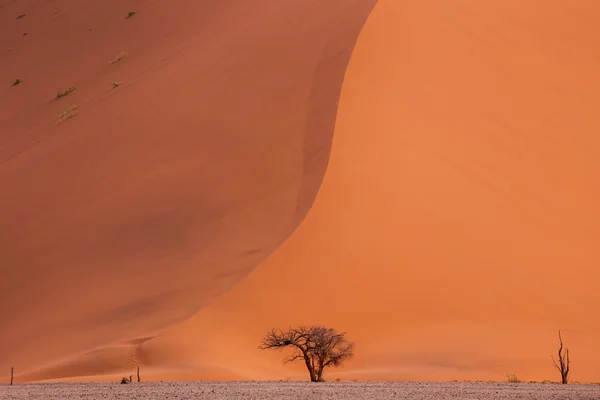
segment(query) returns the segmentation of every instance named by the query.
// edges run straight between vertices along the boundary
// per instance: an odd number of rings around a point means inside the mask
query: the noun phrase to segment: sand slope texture
[[[600,119],[600,32],[595,20],[600,4],[553,1],[489,2],[414,0],[349,1],[181,2],[176,8],[166,1],[84,4],[69,0],[3,2],[0,11],[2,66],[0,157],[1,267],[0,316],[6,329],[0,333],[0,371],[19,364],[20,379],[113,379],[141,364],[147,379],[306,379],[302,366],[282,366],[280,353],[262,353],[255,348],[266,329],[301,323],[323,323],[345,331],[357,344],[357,357],[344,368],[327,374],[328,379],[504,379],[507,371],[527,380],[559,379],[549,356],[556,351],[558,328],[572,352],[574,381],[598,381],[600,342],[599,310],[600,212]],[[78,104],[77,116],[57,124],[54,120],[70,104]],[[72,86],[77,90],[55,101],[56,91]],[[107,64],[123,51],[129,54],[112,65]],[[140,12],[125,20],[129,10]]]

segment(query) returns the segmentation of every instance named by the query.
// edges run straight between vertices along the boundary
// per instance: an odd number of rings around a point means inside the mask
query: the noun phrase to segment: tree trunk
[[[15,368],[11,367],[10,383],[10,385],[13,385],[14,369]]]
[[[561,384],[568,384],[568,377],[570,369],[570,364],[569,349],[567,348],[563,350],[563,343],[561,334],[560,329],[558,333],[559,338],[560,346],[558,350],[558,363],[553,359],[554,366],[558,369],[561,374]]]
[[[317,377],[314,369],[311,363],[311,360],[307,353],[302,349],[301,349],[306,366],[309,372],[311,382],[315,382],[317,381]]]
[[[139,384],[140,380],[140,373],[139,364],[137,367],[137,381]]]
[[[309,371],[310,377],[311,382],[317,382],[317,376],[315,372],[312,368],[313,367],[309,367]]]
[[[317,382],[324,382],[323,376],[323,372],[324,368],[321,364],[320,362],[319,365],[316,371],[315,372],[317,378]]]

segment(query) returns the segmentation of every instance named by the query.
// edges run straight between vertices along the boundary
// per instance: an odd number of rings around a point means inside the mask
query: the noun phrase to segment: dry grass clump
[[[136,12],[134,11],[130,11],[125,18],[125,19],[129,19],[136,15]]]
[[[74,105],[69,105],[64,111],[57,116],[58,120],[58,122],[62,122],[71,118],[77,115],[78,110],[78,106],[73,104]]]
[[[13,82],[11,86],[13,86],[13,87],[18,85],[22,83],[23,81],[22,79],[18,78],[16,78]]]
[[[56,97],[56,99],[58,99],[66,96],[72,92],[77,88],[74,87],[70,87],[62,91],[57,92]]]
[[[113,60],[111,61],[109,61],[109,65],[115,64],[116,63],[120,61],[128,55],[128,53],[126,52],[122,52],[118,54],[117,54]]]
[[[507,378],[507,382],[510,383],[519,383],[521,382],[517,375],[515,374],[510,374],[508,373],[506,374]]]

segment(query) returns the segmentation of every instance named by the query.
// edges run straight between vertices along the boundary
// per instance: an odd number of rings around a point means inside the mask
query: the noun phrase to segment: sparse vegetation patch
[[[22,83],[23,82],[22,79],[18,78],[14,80],[11,86],[16,86]]]
[[[116,88],[121,85],[121,82],[119,81],[113,81],[112,83],[112,87],[113,89]]]
[[[77,105],[70,105],[60,114],[58,116],[58,122],[62,122],[73,117],[77,115],[78,109]]]
[[[77,88],[74,87],[69,87],[69,88],[62,91],[59,91],[56,95],[56,99],[58,99],[66,96],[72,92]]]
[[[136,12],[134,11],[130,11],[126,17],[126,19],[129,19],[136,15]]]
[[[510,383],[519,383],[521,382],[517,375],[515,374],[511,374],[507,373],[507,382]]]
[[[122,52],[118,54],[117,54],[113,60],[111,61],[109,61],[109,65],[110,65],[114,64],[118,62],[127,56],[129,54],[126,52]]]

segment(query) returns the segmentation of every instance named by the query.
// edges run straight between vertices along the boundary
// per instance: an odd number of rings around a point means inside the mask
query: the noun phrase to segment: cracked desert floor
[[[600,1],[532,0],[483,1],[469,0],[0,0],[0,382],[8,382],[11,366],[17,383],[63,380],[113,382],[141,367],[143,381],[249,380],[306,380],[303,365],[282,365],[283,354],[256,349],[266,331],[300,324],[332,326],[356,343],[356,356],[340,368],[326,371],[327,381],[504,381],[509,373],[525,381],[559,380],[550,358],[558,348],[557,331],[561,331],[572,360],[571,382],[600,382],[600,133]],[[418,384],[352,384],[313,386],[297,384],[144,384],[140,386],[4,386],[0,395],[81,389],[80,398],[99,389],[107,396],[163,391],[190,396],[184,388],[256,396],[307,396],[315,390],[325,396],[404,396]],[[462,385],[422,384],[422,396],[470,396],[474,398],[598,398],[597,386]]]
[[[26,399],[31,400],[156,400],[170,399],[187,400],[197,399],[218,400],[297,400],[303,399],[342,400],[350,399],[371,400],[554,400],[597,400],[600,396],[600,385],[519,384],[495,383],[433,383],[429,382],[383,383],[338,383],[322,384],[275,382],[211,382],[161,383],[148,383],[124,385],[116,384],[87,384],[83,383],[57,384],[27,384],[10,387],[0,386],[0,398],[8,400]]]

